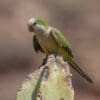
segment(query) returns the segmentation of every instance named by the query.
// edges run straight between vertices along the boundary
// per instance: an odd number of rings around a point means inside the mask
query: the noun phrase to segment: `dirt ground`
[[[25,79],[28,74],[34,71],[34,69],[40,65],[42,60],[44,57],[44,55],[40,53],[41,54],[36,54],[32,46],[32,33],[28,32],[27,27],[27,22],[29,18],[34,17],[39,17],[44,19],[51,25],[57,28],[63,32],[70,42],[73,53],[76,58],[76,60],[82,68],[93,79],[94,83],[93,85],[89,84],[84,80],[75,72],[72,69],[73,77],[73,86],[75,90],[75,100],[100,100],[100,46],[100,1],[98,0],[45,0],[0,0],[0,100],[15,100],[16,96],[16,93],[21,85],[22,81]]]

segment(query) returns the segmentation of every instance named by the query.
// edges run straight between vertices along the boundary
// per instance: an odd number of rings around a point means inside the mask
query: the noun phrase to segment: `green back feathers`
[[[54,38],[56,41],[60,46],[61,47],[66,50],[67,53],[68,51],[69,57],[73,58],[71,57],[73,57],[70,47],[70,46],[68,41],[60,31],[55,28],[52,28],[52,33],[51,33]]]
[[[48,28],[49,27],[47,23],[43,20],[40,18],[36,18],[36,23],[42,25],[46,28]]]
[[[70,48],[69,42],[68,41],[65,37],[60,31],[55,28],[52,28],[55,34],[58,38],[61,43],[64,47],[69,47]]]

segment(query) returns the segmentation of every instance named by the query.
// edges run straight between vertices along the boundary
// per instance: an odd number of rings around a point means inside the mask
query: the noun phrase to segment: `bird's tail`
[[[81,76],[82,77],[88,81],[88,82],[93,83],[92,79],[88,76],[87,76],[83,70],[77,65],[73,59],[69,60],[68,59],[68,63],[71,67],[72,65],[72,68],[78,72]]]

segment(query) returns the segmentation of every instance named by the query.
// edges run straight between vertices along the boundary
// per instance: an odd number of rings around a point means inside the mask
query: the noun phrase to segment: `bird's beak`
[[[29,32],[33,32],[33,28],[30,26],[28,26],[28,28]]]

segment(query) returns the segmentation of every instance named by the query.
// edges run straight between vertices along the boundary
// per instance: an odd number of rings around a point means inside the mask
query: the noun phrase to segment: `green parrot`
[[[60,31],[55,28],[52,27],[48,25],[45,21],[40,18],[32,18],[28,21],[27,26],[28,24],[28,29],[30,32],[34,32],[33,41],[33,45],[36,52],[40,52],[39,51],[47,55],[45,56],[48,56],[50,54],[58,55],[62,56],[65,61],[68,62],[69,65],[80,74],[83,78],[87,80],[88,82],[93,83],[92,79],[87,76],[83,70],[78,66],[74,59],[73,55],[71,51],[70,46],[68,41]]]

